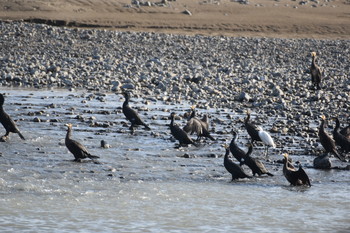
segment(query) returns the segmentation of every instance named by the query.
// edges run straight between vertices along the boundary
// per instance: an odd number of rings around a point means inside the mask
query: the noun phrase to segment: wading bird
[[[262,162],[257,159],[250,156],[253,150],[253,146],[251,143],[248,148],[248,151],[242,160],[242,164],[244,164],[248,166],[251,170],[253,174],[254,177],[256,173],[257,174],[260,176],[264,174],[266,174],[269,176],[275,176],[267,170]]]
[[[67,132],[65,140],[65,144],[69,151],[74,155],[75,159],[74,161],[79,162],[81,162],[82,159],[89,158],[94,161],[94,159],[99,158],[99,156],[95,156],[90,154],[87,150],[84,145],[83,145],[79,142],[75,140],[71,139],[72,129],[72,124],[66,124],[67,128]]]
[[[259,133],[258,129],[253,123],[249,122],[250,118],[250,110],[247,110],[246,112],[247,116],[244,121],[244,125],[248,133],[251,138],[251,142],[253,145],[254,141],[261,141],[261,138],[259,137]]]
[[[183,128],[184,131],[191,134],[196,133],[197,137],[197,141],[198,141],[202,138],[200,137],[205,137],[210,139],[214,141],[215,140],[210,134],[208,130],[209,130],[209,124],[208,119],[206,115],[201,119],[196,118],[195,115],[195,106],[192,106],[191,109],[191,114],[188,120],[186,125]]]
[[[336,125],[333,131],[333,137],[335,141],[335,143],[339,146],[340,146],[341,151],[344,151],[346,153],[350,152],[350,139],[345,136],[344,135],[340,133],[340,123],[338,118],[336,117],[335,116]]]
[[[288,164],[288,154],[285,153],[284,155],[283,153],[284,159],[283,173],[285,177],[291,185],[296,186],[303,185],[307,185],[311,187],[311,184],[308,176],[303,169],[299,163],[299,168],[297,171],[295,168],[291,168]]]
[[[329,136],[327,132],[325,132],[325,124],[327,124],[326,118],[323,114],[321,117],[321,122],[318,133],[319,139],[326,153],[331,153],[335,155],[336,157],[342,161],[345,161],[345,158],[339,153],[338,152],[336,148],[335,141]]]
[[[269,133],[265,131],[259,126],[258,129],[258,134],[261,140],[265,145],[265,156],[267,159],[268,155],[268,151],[269,147],[276,148],[276,146],[273,139],[272,138]]]
[[[246,155],[246,154],[236,143],[237,138],[238,136],[237,132],[233,130],[232,132],[233,136],[233,137],[230,144],[229,148],[232,154],[240,164],[240,165],[242,164],[242,160]]]
[[[133,134],[134,132],[134,127],[136,127],[140,125],[142,125],[146,128],[144,129],[150,130],[149,126],[145,124],[136,111],[129,106],[130,95],[129,92],[124,92],[122,93],[125,98],[125,100],[122,107],[122,110],[126,118],[131,122],[131,126],[128,128],[130,129]]]
[[[195,142],[189,137],[187,133],[176,124],[175,125],[174,120],[176,115],[173,111],[170,116],[171,119],[170,126],[171,133],[174,137],[176,139],[179,141],[180,146],[191,144],[197,146]]]
[[[3,106],[5,100],[3,95],[0,92],[0,121],[6,131],[5,135],[1,136],[2,140],[6,141],[6,140],[9,136],[10,133],[17,133],[20,137],[21,139],[25,140],[24,136],[21,133],[18,128],[16,124],[8,114],[4,111]]]
[[[312,85],[318,90],[322,89],[321,88],[320,84],[322,79],[322,73],[320,68],[316,63],[316,52],[311,52],[312,60],[310,70]]]
[[[224,158],[224,166],[229,173],[231,173],[232,177],[232,179],[231,181],[241,178],[251,178],[251,176],[248,176],[244,171],[241,166],[240,166],[232,161],[229,157],[230,150],[229,146],[225,145],[226,152]]]

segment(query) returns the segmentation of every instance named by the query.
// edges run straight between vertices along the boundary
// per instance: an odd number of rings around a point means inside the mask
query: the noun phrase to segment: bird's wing
[[[265,131],[259,131],[259,136],[264,143],[270,146],[275,147],[275,145],[274,141],[270,135]]]
[[[303,182],[301,183],[305,183],[309,185],[310,187],[311,185],[311,184],[308,176],[304,170],[301,166],[299,166],[299,170],[297,172],[299,179]]]
[[[69,147],[74,150],[79,150],[83,152],[84,153],[89,154],[85,146],[79,142],[75,140],[71,139],[70,139],[69,143]],[[68,145],[67,146],[68,148]]]
[[[183,130],[188,133],[192,133],[191,134],[195,132],[197,135],[201,135],[202,133],[202,128],[201,124],[199,120],[195,118],[191,118],[184,127]]]

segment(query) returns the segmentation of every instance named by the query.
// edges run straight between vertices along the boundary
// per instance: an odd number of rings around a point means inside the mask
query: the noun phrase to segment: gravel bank
[[[194,36],[123,32],[103,30],[67,28],[19,22],[1,22],[0,86],[11,86],[78,88],[102,92],[119,92],[123,89],[129,89],[135,96],[159,99],[171,103],[178,103],[184,99],[205,109],[222,107],[240,113],[249,107],[256,115],[256,123],[261,124],[273,119],[267,130],[287,135],[294,135],[308,138],[315,137],[321,114],[328,116],[338,116],[343,124],[349,122],[350,92],[349,67],[350,55],[350,40],[279,39]],[[307,72],[311,62],[310,51],[317,51],[318,63],[324,70],[323,90],[316,91],[311,88],[311,78]],[[310,140],[311,145],[316,140]]]

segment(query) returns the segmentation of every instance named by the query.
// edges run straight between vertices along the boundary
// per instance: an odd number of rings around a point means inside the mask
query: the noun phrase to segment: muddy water
[[[167,118],[172,110],[181,115],[191,106],[186,103],[173,105],[151,98],[146,101],[133,98],[132,106],[139,107],[140,114],[151,127],[153,131],[145,131],[139,128],[134,135],[130,135],[120,108],[123,101],[122,96],[109,93],[102,95],[85,91],[9,89],[1,87],[0,92],[6,94],[5,109],[16,121],[27,141],[23,141],[16,135],[12,134],[8,142],[0,142],[1,163],[0,168],[0,232],[26,231],[49,232],[222,232],[233,230],[244,232],[254,231],[271,232],[293,231],[302,232],[344,232],[350,230],[349,172],[340,170],[321,171],[310,168],[305,169],[312,181],[312,188],[290,187],[282,174],[282,166],[274,161],[281,158],[281,135],[273,135],[277,142],[279,148],[270,151],[270,162],[264,162],[274,177],[262,177],[230,183],[230,176],[223,166],[224,143],[229,143],[232,137],[229,132],[232,127],[238,128],[240,145],[244,148],[247,137],[240,120],[244,116],[226,109],[198,109],[200,113],[210,112],[217,142],[204,141],[200,147],[176,148],[170,136]],[[73,137],[83,143],[92,154],[99,155],[101,164],[96,164],[88,161],[81,163],[72,162],[73,157],[64,146],[66,123],[73,123]],[[288,146],[292,157],[306,166],[310,165],[314,157],[303,156],[297,146],[300,139],[294,138]],[[260,144],[253,153],[253,156],[262,158],[263,148]],[[104,149],[99,146],[102,139],[108,142],[112,148]],[[185,123],[183,119],[176,122],[181,125]],[[36,122],[35,118],[39,118],[41,122]],[[2,126],[0,132],[4,133]]]

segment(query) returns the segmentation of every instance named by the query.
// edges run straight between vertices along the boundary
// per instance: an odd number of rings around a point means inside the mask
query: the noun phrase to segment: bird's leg
[[[129,128],[131,132],[131,134],[134,134],[135,130],[134,129],[134,124],[132,124]]]
[[[269,147],[267,145],[265,148],[265,159],[268,159],[268,151]]]

